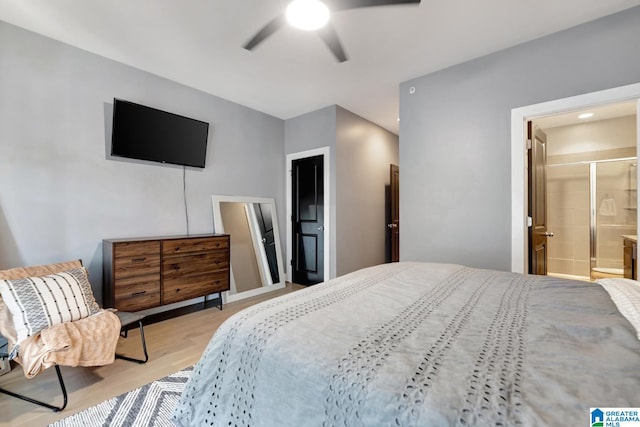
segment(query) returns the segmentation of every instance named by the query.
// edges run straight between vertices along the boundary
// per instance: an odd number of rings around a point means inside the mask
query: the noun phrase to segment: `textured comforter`
[[[199,361],[175,411],[173,421],[182,426],[485,426],[532,426],[587,425],[590,407],[640,407],[640,343],[631,324],[621,316],[604,289],[596,284],[439,264],[397,263],[369,268],[257,305],[236,314],[219,328]]]

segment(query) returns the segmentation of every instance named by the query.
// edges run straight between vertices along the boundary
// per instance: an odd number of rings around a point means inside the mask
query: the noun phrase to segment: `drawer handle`
[[[139,258],[132,258],[132,262],[137,263],[142,262],[146,260],[146,257],[141,257]]]
[[[137,296],[142,295],[146,293],[146,291],[138,291],[140,292],[135,292],[130,295],[132,296]]]

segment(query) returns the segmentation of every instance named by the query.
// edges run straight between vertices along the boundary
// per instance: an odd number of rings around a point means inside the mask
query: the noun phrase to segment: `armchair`
[[[26,378],[32,378],[51,366],[55,369],[63,396],[63,405],[56,406],[0,388],[0,392],[50,409],[56,412],[65,409],[68,398],[59,365],[78,366],[98,366],[113,363],[121,325],[119,319],[113,312],[100,309],[95,300],[84,269],[80,260],[70,262],[5,270],[0,271],[0,334],[8,340],[8,348],[0,357],[7,357],[22,365]]]

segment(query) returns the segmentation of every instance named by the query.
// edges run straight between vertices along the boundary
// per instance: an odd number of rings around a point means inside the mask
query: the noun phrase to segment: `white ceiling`
[[[621,103],[608,105],[587,109],[574,111],[555,115],[536,119],[534,121],[542,130],[546,129],[585,123],[603,120],[636,115],[637,105],[635,101]],[[593,116],[582,119],[577,116],[583,113],[593,113]]]
[[[393,132],[398,133],[398,83],[462,62],[638,5],[640,0],[423,0],[420,6],[385,6],[339,12],[331,17],[350,60],[339,64],[316,34],[288,28],[281,29],[251,52],[241,48],[261,27],[284,10],[288,0],[0,0],[0,19],[61,41],[281,118],[286,119],[330,105],[337,104]]]

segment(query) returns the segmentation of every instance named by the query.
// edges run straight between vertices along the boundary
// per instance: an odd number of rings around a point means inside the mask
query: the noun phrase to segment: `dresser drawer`
[[[204,238],[181,239],[169,240],[162,241],[162,250],[163,256],[180,255],[178,254],[188,253],[210,251],[218,249],[226,249],[229,245],[229,239],[226,237],[208,237]]]
[[[115,305],[118,310],[123,311],[128,311],[133,312],[156,307],[160,304],[160,297],[159,286],[156,285],[154,289],[140,290],[138,288],[134,291],[123,293],[120,295],[116,295],[115,300]]]
[[[202,273],[188,277],[189,278],[182,277],[172,280],[164,279],[163,285],[162,304],[168,304],[202,296],[229,290],[229,279],[228,270],[211,273]]]
[[[114,246],[113,270],[116,281],[121,278],[133,276],[139,276],[153,274],[159,274],[160,270],[160,242],[136,242],[128,243],[120,243]]]
[[[131,258],[135,259],[141,257],[154,255],[159,257],[160,253],[160,241],[137,241],[135,242],[120,242],[113,245],[114,258],[120,258],[124,259]]]
[[[163,259],[162,268],[162,273],[163,281],[186,278],[203,274],[209,274],[221,270],[225,270],[229,268],[229,257],[227,252],[215,251],[210,252],[206,252],[190,255],[170,257]]]
[[[158,306],[160,303],[160,278],[159,274],[153,274],[151,275],[130,277],[115,281],[114,286],[114,306],[121,311],[137,311]]]
[[[134,260],[130,262],[119,263],[118,260],[114,260],[114,277],[116,281],[131,277],[135,277],[151,275],[159,276],[160,272],[160,259],[159,255],[154,257],[143,257],[138,261]]]

